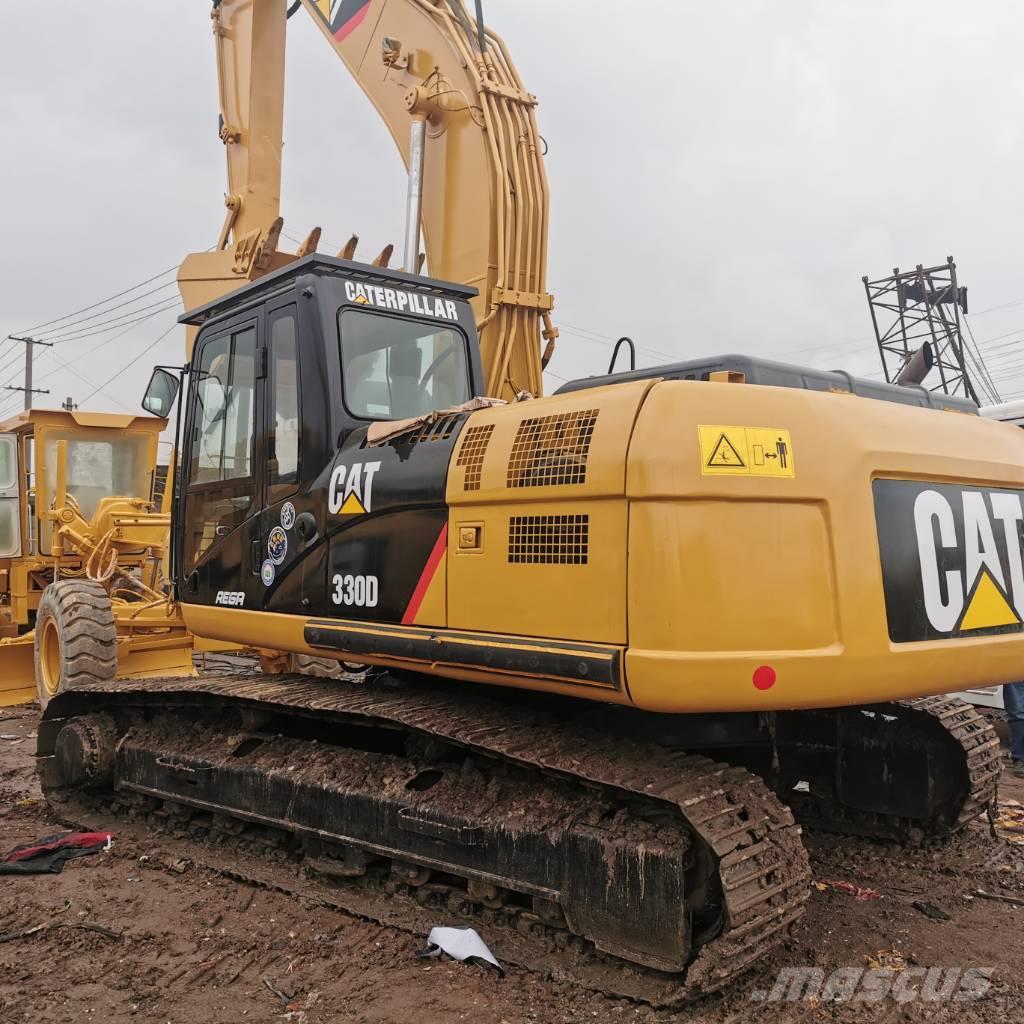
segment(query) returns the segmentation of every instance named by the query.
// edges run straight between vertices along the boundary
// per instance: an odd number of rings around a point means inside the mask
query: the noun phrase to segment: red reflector
[[[760,666],[754,672],[752,677],[753,685],[760,690],[766,690],[772,687],[776,683],[776,671],[771,666]]]

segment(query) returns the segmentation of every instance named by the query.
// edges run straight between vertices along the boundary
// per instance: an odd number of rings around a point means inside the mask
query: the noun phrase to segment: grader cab
[[[30,700],[37,695],[36,617],[45,588],[56,581],[75,580],[102,588],[112,599],[117,630],[118,675],[192,675],[192,640],[176,612],[168,605],[165,564],[169,523],[169,495],[157,467],[159,436],[167,421],[155,417],[32,409],[0,423],[0,707]]]

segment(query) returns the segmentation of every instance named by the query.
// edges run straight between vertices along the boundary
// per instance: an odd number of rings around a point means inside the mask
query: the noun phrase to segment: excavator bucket
[[[16,638],[0,641],[0,707],[7,707],[30,702],[36,698],[33,634],[30,634]]]

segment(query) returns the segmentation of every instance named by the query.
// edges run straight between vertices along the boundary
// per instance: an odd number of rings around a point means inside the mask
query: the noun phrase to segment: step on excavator
[[[66,661],[39,728],[39,766],[46,796],[66,817],[91,825],[126,816],[165,826],[209,864],[300,892],[395,926],[422,929],[440,921],[477,926],[499,957],[609,993],[671,1006],[722,987],[780,947],[802,914],[810,876],[799,824],[910,843],[948,838],[992,805],[1000,766],[997,739],[976,711],[944,692],[1015,678],[1024,655],[1023,462],[1019,432],[979,419],[972,404],[930,393],[733,355],[577,380],[542,398],[542,370],[556,343],[545,279],[547,190],[533,106],[500,39],[456,0],[300,0],[380,112],[410,166],[404,266],[317,253],[318,229],[292,254],[278,249],[285,9],[281,0],[222,0],[212,9],[229,177],[226,220],[216,250],[186,258],[179,277],[188,312],[187,374],[155,370],[143,407],[163,417],[179,402],[182,463],[172,511],[171,575],[184,622],[198,637],[374,666],[363,682],[260,671],[247,676],[119,680]],[[54,608],[103,599],[88,582],[55,582]]]

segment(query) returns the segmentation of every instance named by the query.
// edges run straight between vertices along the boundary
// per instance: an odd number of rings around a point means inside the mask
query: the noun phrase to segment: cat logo
[[[364,20],[369,9],[371,0],[314,0],[314,7],[327,24],[334,38],[340,42],[344,41]]]
[[[905,642],[1024,631],[1024,509],[1021,491],[876,479],[874,493],[890,639]]]
[[[331,476],[329,488],[329,513],[346,516],[366,514],[372,510],[372,498],[374,477],[381,467],[381,461],[357,463],[350,466],[339,465],[334,468]]]

